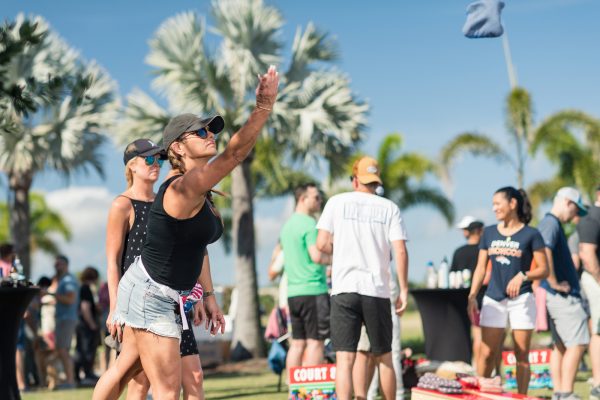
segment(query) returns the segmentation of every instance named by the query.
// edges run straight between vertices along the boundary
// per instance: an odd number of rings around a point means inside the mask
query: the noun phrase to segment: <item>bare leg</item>
[[[318,365],[323,363],[324,359],[324,341],[312,339],[307,339],[306,344],[306,355],[305,362],[302,364],[306,366]]]
[[[563,357],[565,350],[564,346],[555,344],[551,355],[550,366],[550,370],[552,378],[553,384],[554,390],[553,388],[554,393],[562,393],[562,376],[561,372]]]
[[[117,400],[130,379],[141,371],[141,364],[139,354],[137,348],[136,338],[131,327],[125,327],[123,337],[122,350],[119,356],[114,363],[100,378],[94,390],[92,400]]]
[[[137,347],[143,368],[150,382],[152,389],[154,398],[158,400],[179,400],[181,385],[181,361],[179,340],[176,338],[160,336],[150,332],[137,329],[133,331],[137,343]]]
[[[356,356],[355,352],[338,351],[336,354],[336,388],[337,398],[340,400],[352,400],[352,374],[353,366]]]
[[[16,349],[16,374],[18,389],[23,390],[26,388],[25,375],[24,350]]]
[[[75,384],[74,375],[74,364],[72,359],[69,353],[69,349],[62,349],[58,348],[57,352],[63,366],[66,376],[66,380],[68,384]]]
[[[478,370],[478,363],[481,357],[480,352],[481,347],[482,343],[482,338],[481,327],[472,325],[471,327],[472,343],[472,364],[475,370]]]
[[[593,381],[593,385],[596,386],[600,385],[600,334],[594,334],[595,330],[591,330],[592,334],[590,340],[589,348],[588,352],[591,362]]]
[[[286,363],[286,367],[288,370],[293,367],[302,366],[302,357],[304,353],[306,346],[306,340],[298,339],[292,339],[290,347],[287,356]]]
[[[150,382],[145,373],[143,371],[133,377],[127,384],[127,400],[146,400],[150,386]]]
[[[369,353],[362,351],[358,351],[356,355],[352,370],[352,381],[353,385],[354,395],[357,400],[362,400],[366,399],[368,384],[370,381],[368,378],[368,369],[370,356]]]
[[[201,366],[200,357],[197,355],[184,356],[181,360],[182,368],[182,375],[183,397],[184,400],[204,400],[203,379],[203,371]]]
[[[480,353],[480,358],[477,363],[477,374],[486,377],[490,377],[494,369],[504,338],[504,328],[497,328],[481,327],[482,335],[482,343]]]
[[[514,330],[512,331],[515,348],[515,355],[517,362],[516,374],[517,378],[518,394],[527,394],[529,384],[530,376],[529,352],[531,339],[532,330]]]
[[[568,393],[573,392],[578,367],[586,347],[581,345],[576,345],[566,349],[562,362],[561,381],[561,392]]]
[[[394,370],[392,356],[392,352],[386,353],[375,357],[376,361],[377,360],[381,383],[381,391],[384,398],[385,399],[391,400],[396,398],[396,376]]]

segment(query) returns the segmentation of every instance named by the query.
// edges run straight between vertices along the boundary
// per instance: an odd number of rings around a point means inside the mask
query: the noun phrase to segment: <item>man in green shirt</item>
[[[304,359],[304,365],[315,365],[323,363],[324,341],[329,335],[329,298],[326,277],[326,265],[330,264],[330,257],[316,249],[317,232],[315,219],[312,215],[320,210],[322,198],[316,185],[312,183],[298,186],[294,192],[296,205],[294,214],[287,220],[280,233],[280,242],[285,255],[284,270],[288,280],[288,303],[292,326],[292,342],[287,357],[287,368],[301,366]]]

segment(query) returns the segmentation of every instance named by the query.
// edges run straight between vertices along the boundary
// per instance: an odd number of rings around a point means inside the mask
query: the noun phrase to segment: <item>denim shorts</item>
[[[117,297],[116,313],[113,319],[118,323],[133,328],[146,330],[160,336],[177,338],[181,340],[182,327],[178,303],[173,299],[163,294],[160,287],[146,275],[140,257],[138,257],[127,270],[119,282]]]

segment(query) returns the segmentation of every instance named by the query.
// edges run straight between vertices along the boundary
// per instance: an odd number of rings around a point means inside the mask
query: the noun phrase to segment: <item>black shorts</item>
[[[187,320],[189,328],[188,330],[183,330],[182,332],[180,344],[180,353],[181,357],[192,355],[198,355],[199,353],[198,346],[192,329],[193,325],[193,320],[191,312],[187,312],[185,316]]]
[[[331,338],[334,351],[356,352],[361,332],[361,325],[365,325],[371,348],[371,353],[378,355],[387,353],[391,351],[392,335],[392,325],[390,301],[388,298],[383,298],[360,295],[356,293],[342,293],[331,297]]]
[[[307,339],[324,340],[329,337],[330,327],[329,328],[330,303],[329,296],[327,293],[318,295],[298,296],[288,298],[288,304],[292,328],[292,339]]]

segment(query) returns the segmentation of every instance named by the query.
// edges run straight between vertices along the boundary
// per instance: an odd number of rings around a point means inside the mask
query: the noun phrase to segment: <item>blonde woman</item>
[[[166,157],[159,146],[147,139],[138,139],[127,146],[124,153],[125,175],[128,188],[114,200],[109,215],[106,246],[107,260],[107,275],[110,303],[110,311],[106,322],[107,328],[114,338],[119,334],[119,327],[112,321],[116,304],[117,289],[120,279],[139,255],[146,237],[148,214],[155,196],[153,186],[159,177],[160,169]],[[192,329],[183,333],[180,349],[182,368],[182,383],[185,399],[204,399],[202,388],[203,376],[197,346]],[[127,383],[127,399],[132,400],[138,399],[145,400],[149,391],[150,383],[144,372],[140,372],[130,380],[123,375],[114,375],[114,379],[118,379],[121,386]]]

